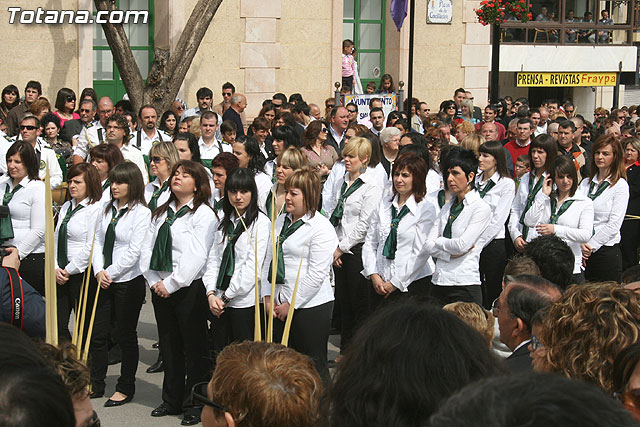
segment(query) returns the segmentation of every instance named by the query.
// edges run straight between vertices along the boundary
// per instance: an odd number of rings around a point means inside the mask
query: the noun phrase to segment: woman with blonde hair
[[[333,254],[338,243],[335,231],[329,220],[317,212],[321,194],[320,181],[315,173],[307,169],[295,171],[285,182],[285,201],[286,211],[276,219],[275,228],[277,236],[270,236],[265,259],[262,270],[262,293],[266,312],[270,312],[270,305],[273,304],[274,324],[274,342],[280,342],[297,282],[297,292],[295,296],[295,311],[293,315],[289,343],[291,348],[311,357],[319,374],[327,384],[330,379],[327,358],[327,348],[334,297],[330,277],[330,268]],[[271,296],[271,284],[275,274],[275,294]],[[276,271],[272,271],[273,257],[278,261]],[[272,248],[273,238],[277,238],[275,255]]]
[[[494,335],[494,327],[495,319],[492,313],[476,303],[462,302],[449,303],[442,308],[445,310],[451,312],[481,334],[485,338],[490,348]]]
[[[170,141],[159,142],[153,145],[150,150],[149,155],[151,174],[156,176],[155,180],[149,183],[145,187],[145,200],[152,211],[167,201],[170,193],[169,188],[169,180],[172,168],[180,160],[176,146],[171,142]]]
[[[475,134],[475,129],[474,125],[470,122],[465,120],[459,123],[455,127],[455,133],[454,135],[457,141],[461,141],[467,136]]]
[[[583,380],[595,384],[609,394],[616,392],[613,381],[614,360],[621,351],[640,340],[640,296],[631,290],[625,289],[613,282],[597,282],[571,286],[564,294],[560,300],[551,306],[544,321],[540,338],[546,349],[546,357],[552,370],[573,379]]]
[[[461,140],[459,139],[461,147],[473,151],[479,157],[479,149],[482,144],[484,144],[485,140],[482,136],[475,133],[470,133]]]
[[[269,219],[277,218],[283,211],[285,204],[285,183],[287,178],[296,171],[308,167],[308,158],[297,148],[292,146],[281,152],[277,159],[276,174],[276,182],[271,190],[270,190],[266,200],[266,214]]]

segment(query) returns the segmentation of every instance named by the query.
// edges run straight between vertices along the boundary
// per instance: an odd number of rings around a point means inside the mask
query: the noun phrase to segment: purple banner
[[[391,0],[390,11],[393,20],[396,26],[398,31],[400,31],[403,24],[403,22],[407,15],[408,7],[408,0]]]

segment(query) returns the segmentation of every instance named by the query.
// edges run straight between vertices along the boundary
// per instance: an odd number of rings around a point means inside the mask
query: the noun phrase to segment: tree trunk
[[[175,50],[178,54],[171,56],[171,52],[167,49],[154,48],[154,59],[145,84],[133,55],[122,24],[101,24],[124,85],[133,107],[137,111],[141,105],[148,104],[154,105],[160,114],[169,108],[175,98],[190,67],[201,42],[222,0],[198,0],[179,39]],[[115,2],[108,0],[94,0],[97,10],[116,10]]]

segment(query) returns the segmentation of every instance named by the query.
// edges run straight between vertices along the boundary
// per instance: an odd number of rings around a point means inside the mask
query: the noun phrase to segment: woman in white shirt
[[[515,248],[517,252],[522,253],[527,242],[538,236],[536,230],[528,227],[524,224],[524,218],[526,213],[532,206],[536,195],[540,190],[554,160],[558,153],[557,143],[550,135],[544,134],[540,134],[534,138],[530,144],[529,151],[529,155],[531,170],[522,177],[513,202],[509,219],[508,229]]]
[[[188,391],[194,384],[207,380],[209,373],[207,338],[207,303],[202,278],[209,250],[213,243],[217,218],[207,202],[211,196],[208,174],[201,164],[187,160],[182,160],[174,165],[170,180],[171,193],[167,202],[154,211],[141,255],[140,264],[146,279],[153,292],[152,301],[157,322],[160,346],[164,360],[164,377],[162,395],[163,403],[150,414],[155,417],[185,413],[183,421],[197,422],[199,409],[184,404],[185,383]]]
[[[257,142],[254,137],[246,136],[237,138],[233,145],[233,153],[238,159],[240,168],[247,168],[253,172],[258,190],[258,200],[259,208],[264,211],[267,196],[272,185],[270,176],[264,173],[265,159],[261,152]]]
[[[139,357],[137,334],[137,325],[140,311],[145,295],[145,283],[138,264],[146,233],[151,221],[151,213],[144,202],[144,187],[143,178],[139,168],[133,162],[124,162],[113,168],[109,174],[112,197],[98,220],[92,265],[95,276],[101,287],[91,345],[92,361],[92,395],[96,397],[104,394],[108,357],[107,346],[112,313],[115,317],[118,341],[122,354],[121,371],[115,392],[104,406],[119,406],[132,400],[135,392],[135,378]]]
[[[480,172],[475,179],[475,185],[481,198],[492,208],[492,218],[485,232],[485,244],[480,256],[479,264],[483,295],[483,303],[485,307],[491,307],[492,302],[499,296],[502,290],[502,282],[507,260],[505,240],[505,224],[508,218],[515,195],[515,183],[509,176],[505,151],[501,143],[494,141],[489,141],[479,146],[479,168]]]
[[[60,211],[55,232],[55,241],[54,245],[57,289],[57,301],[58,333],[59,339],[70,341],[71,337],[68,328],[70,314],[77,306],[84,275],[87,269],[96,228],[96,218],[100,215],[102,208],[100,201],[102,193],[98,171],[94,166],[88,163],[79,163],[70,168],[67,175],[68,188],[71,200],[64,203]]]
[[[19,141],[9,147],[6,156],[8,175],[0,180],[0,191],[3,195],[2,204],[9,207],[10,217],[0,219],[0,239],[5,246],[15,246],[18,250],[18,254],[21,261],[19,272],[22,278],[44,297],[44,244],[45,224],[44,211],[45,187],[43,182],[38,178],[39,164],[34,150],[30,143]]]
[[[393,179],[393,196],[383,198],[372,218],[362,251],[363,275],[371,280],[374,290],[380,297],[387,298],[402,294],[406,295],[427,296],[430,292],[430,282],[432,271],[428,263],[416,264],[416,260],[425,243],[430,230],[436,218],[435,207],[425,199],[426,191],[425,183],[427,166],[424,159],[413,153],[402,153],[394,162],[392,173]]]
[[[168,200],[170,192],[169,189],[169,179],[173,167],[179,160],[178,152],[175,146],[172,142],[165,141],[154,144],[149,151],[149,156],[151,175],[157,177],[153,181],[147,184],[144,191],[145,199],[149,208],[152,212],[158,207],[162,205]]]
[[[214,188],[212,188],[212,196],[210,201],[210,205],[214,210],[220,219],[223,215],[222,210],[223,202],[224,188],[226,180],[233,170],[237,169],[239,164],[238,160],[232,153],[224,152],[217,155],[212,161],[211,171]]]
[[[218,318],[212,323],[214,351],[219,352],[230,343],[254,339],[255,303],[256,281],[256,265],[262,268],[269,236],[270,222],[266,215],[258,210],[257,193],[253,173],[244,167],[233,171],[226,180],[223,201],[224,216],[216,230],[213,245],[210,250],[203,281],[207,292],[207,299],[211,313]]]
[[[98,170],[102,193],[101,202],[103,205],[111,201],[111,191],[109,177],[110,171],[117,165],[124,162],[123,156],[120,150],[116,146],[104,143],[106,144],[100,144],[94,147],[89,151],[90,161],[93,166]]]
[[[359,325],[371,313],[374,293],[371,284],[361,273],[363,269],[362,256],[362,248],[372,217],[382,198],[383,190],[373,170],[367,167],[371,154],[371,145],[367,139],[355,137],[350,139],[342,151],[346,172],[341,180],[335,183],[338,196],[336,206],[330,216],[330,222],[336,229],[339,241],[333,257],[334,272],[336,283],[336,296],[339,306],[341,325],[341,352],[345,351],[353,334]]]
[[[592,235],[594,211],[592,201],[584,195],[576,191],[578,187],[578,179],[576,167],[570,159],[564,156],[559,156],[554,161],[550,174],[545,180],[541,190],[536,196],[534,203],[525,216],[525,225],[535,229],[539,235],[545,235],[554,234],[566,242],[571,249],[575,258],[572,283],[580,284],[584,282],[582,263],[581,244],[588,242]],[[556,190],[552,190],[555,184]]]
[[[280,152],[277,159],[276,174],[276,182],[272,189],[268,193],[265,204],[266,208],[265,212],[270,220],[278,217],[283,212],[285,203],[285,183],[287,178],[295,171],[304,168],[308,166],[307,156],[302,153],[297,147],[290,147],[285,150]]]
[[[585,271],[585,277],[587,281],[620,281],[622,270],[622,257],[619,244],[621,238],[620,229],[626,212],[629,199],[629,188],[626,178],[626,172],[621,144],[612,135],[606,135],[597,139],[592,148],[592,155],[590,171],[590,177],[582,181],[578,190],[593,201],[594,215],[594,232],[589,241],[582,245],[582,256],[586,266]]]
[[[333,303],[334,298],[330,278],[330,269],[333,254],[338,243],[335,231],[328,219],[316,212],[320,197],[320,181],[316,173],[306,169],[295,171],[285,182],[286,194],[286,214],[279,215],[275,224],[277,243],[277,268],[275,273],[271,271],[273,256],[271,235],[267,247],[267,252],[262,270],[262,293],[264,297],[266,311],[270,312],[270,303],[274,303],[274,342],[280,341],[292,299],[298,274],[300,270],[289,342],[290,347],[312,358],[318,372],[326,385],[330,379],[327,360],[327,347]],[[271,295],[272,273],[275,274],[276,282],[275,294]]]

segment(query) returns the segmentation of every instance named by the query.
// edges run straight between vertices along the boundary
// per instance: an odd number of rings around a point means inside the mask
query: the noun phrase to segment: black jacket
[[[41,295],[25,281],[20,279],[18,273],[13,269],[2,267],[0,270],[0,321],[13,324],[31,337],[45,337],[45,302]]]

